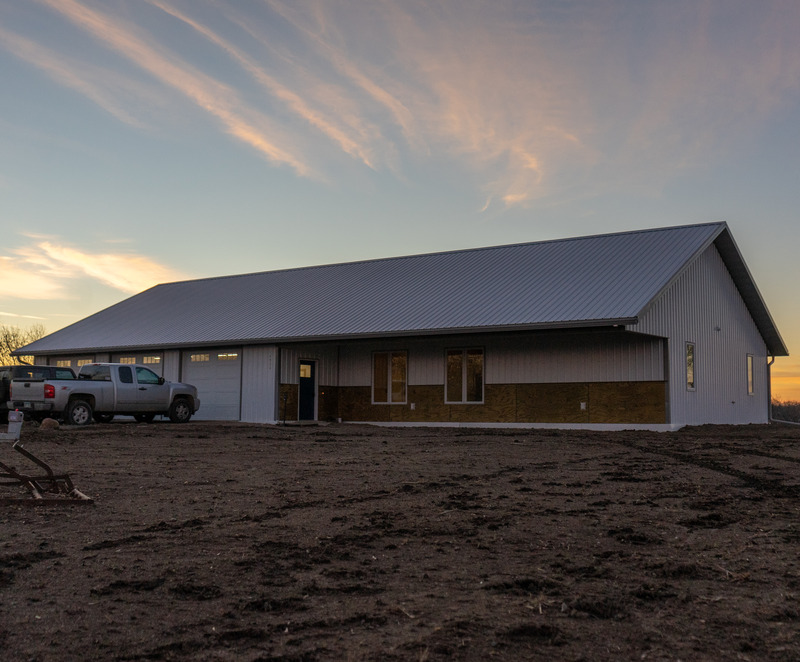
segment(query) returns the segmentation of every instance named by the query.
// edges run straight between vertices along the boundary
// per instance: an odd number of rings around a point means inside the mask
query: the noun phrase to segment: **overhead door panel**
[[[239,420],[240,415],[241,383],[241,353],[237,350],[202,350],[194,352],[186,352],[183,357],[183,382],[194,385],[197,389],[201,404],[200,410],[196,413],[195,418],[205,420]]]
[[[159,376],[163,376],[163,355],[159,352],[131,352],[127,353],[118,353],[112,355],[111,360],[113,362],[128,364],[141,364],[145,365]]]

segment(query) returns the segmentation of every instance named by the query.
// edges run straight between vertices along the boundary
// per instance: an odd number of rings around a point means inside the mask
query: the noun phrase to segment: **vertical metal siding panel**
[[[273,423],[278,420],[277,411],[277,374],[276,374],[278,351],[277,346],[245,346],[242,351],[241,402],[241,420],[246,422],[263,423]]]
[[[439,385],[444,383],[444,353],[445,349],[444,342],[440,339],[415,340],[407,345],[409,364],[408,381],[409,385]]]
[[[181,366],[181,354],[180,350],[166,350],[163,354],[163,377],[169,381],[179,381],[182,379]]]
[[[350,344],[341,346],[340,355],[340,385],[349,387],[356,386],[367,386],[371,384],[371,351],[368,347],[358,344]]]
[[[680,424],[765,422],[768,414],[766,398],[766,378],[752,397],[747,394],[746,373],[746,354],[753,354],[755,366],[766,364],[766,347],[716,248],[711,246],[656,303],[635,328],[643,332],[664,335],[670,339],[671,397],[672,423]],[[696,346],[696,390],[686,390],[685,371],[685,342],[694,342]]]
[[[281,362],[280,379],[283,384],[297,384],[299,380],[299,360],[304,359],[317,361],[317,383],[321,386],[333,386],[337,385],[339,375],[338,366],[338,346],[334,344],[318,345],[300,345],[281,348]]]
[[[660,380],[664,378],[662,341],[657,338],[641,338],[631,335],[623,337],[612,337],[608,333],[595,336],[572,337],[536,335],[499,339],[487,344],[487,383],[552,383],[598,381],[643,381]]]

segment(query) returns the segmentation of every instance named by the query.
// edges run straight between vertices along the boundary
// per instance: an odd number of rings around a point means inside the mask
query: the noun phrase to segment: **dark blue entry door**
[[[316,364],[312,361],[300,361],[299,398],[299,420],[315,420],[316,383]]]

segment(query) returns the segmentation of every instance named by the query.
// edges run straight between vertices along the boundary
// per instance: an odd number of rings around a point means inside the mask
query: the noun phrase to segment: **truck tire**
[[[114,418],[114,414],[110,414],[94,413],[93,416],[94,420],[98,423],[110,423]]]
[[[92,422],[93,415],[93,411],[91,406],[87,401],[77,399],[70,402],[67,408],[65,418],[65,422],[70,425],[87,425]]]
[[[169,410],[169,417],[172,423],[184,423],[189,421],[192,415],[192,410],[188,400],[185,398],[176,398],[172,403]]]

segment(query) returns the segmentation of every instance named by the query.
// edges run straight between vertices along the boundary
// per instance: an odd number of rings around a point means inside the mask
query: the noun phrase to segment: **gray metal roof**
[[[712,242],[716,242],[772,354],[783,355],[787,352],[724,222],[695,225],[293,269],[161,284],[30,344],[19,353],[48,354],[270,342],[502,330],[629,324]]]

